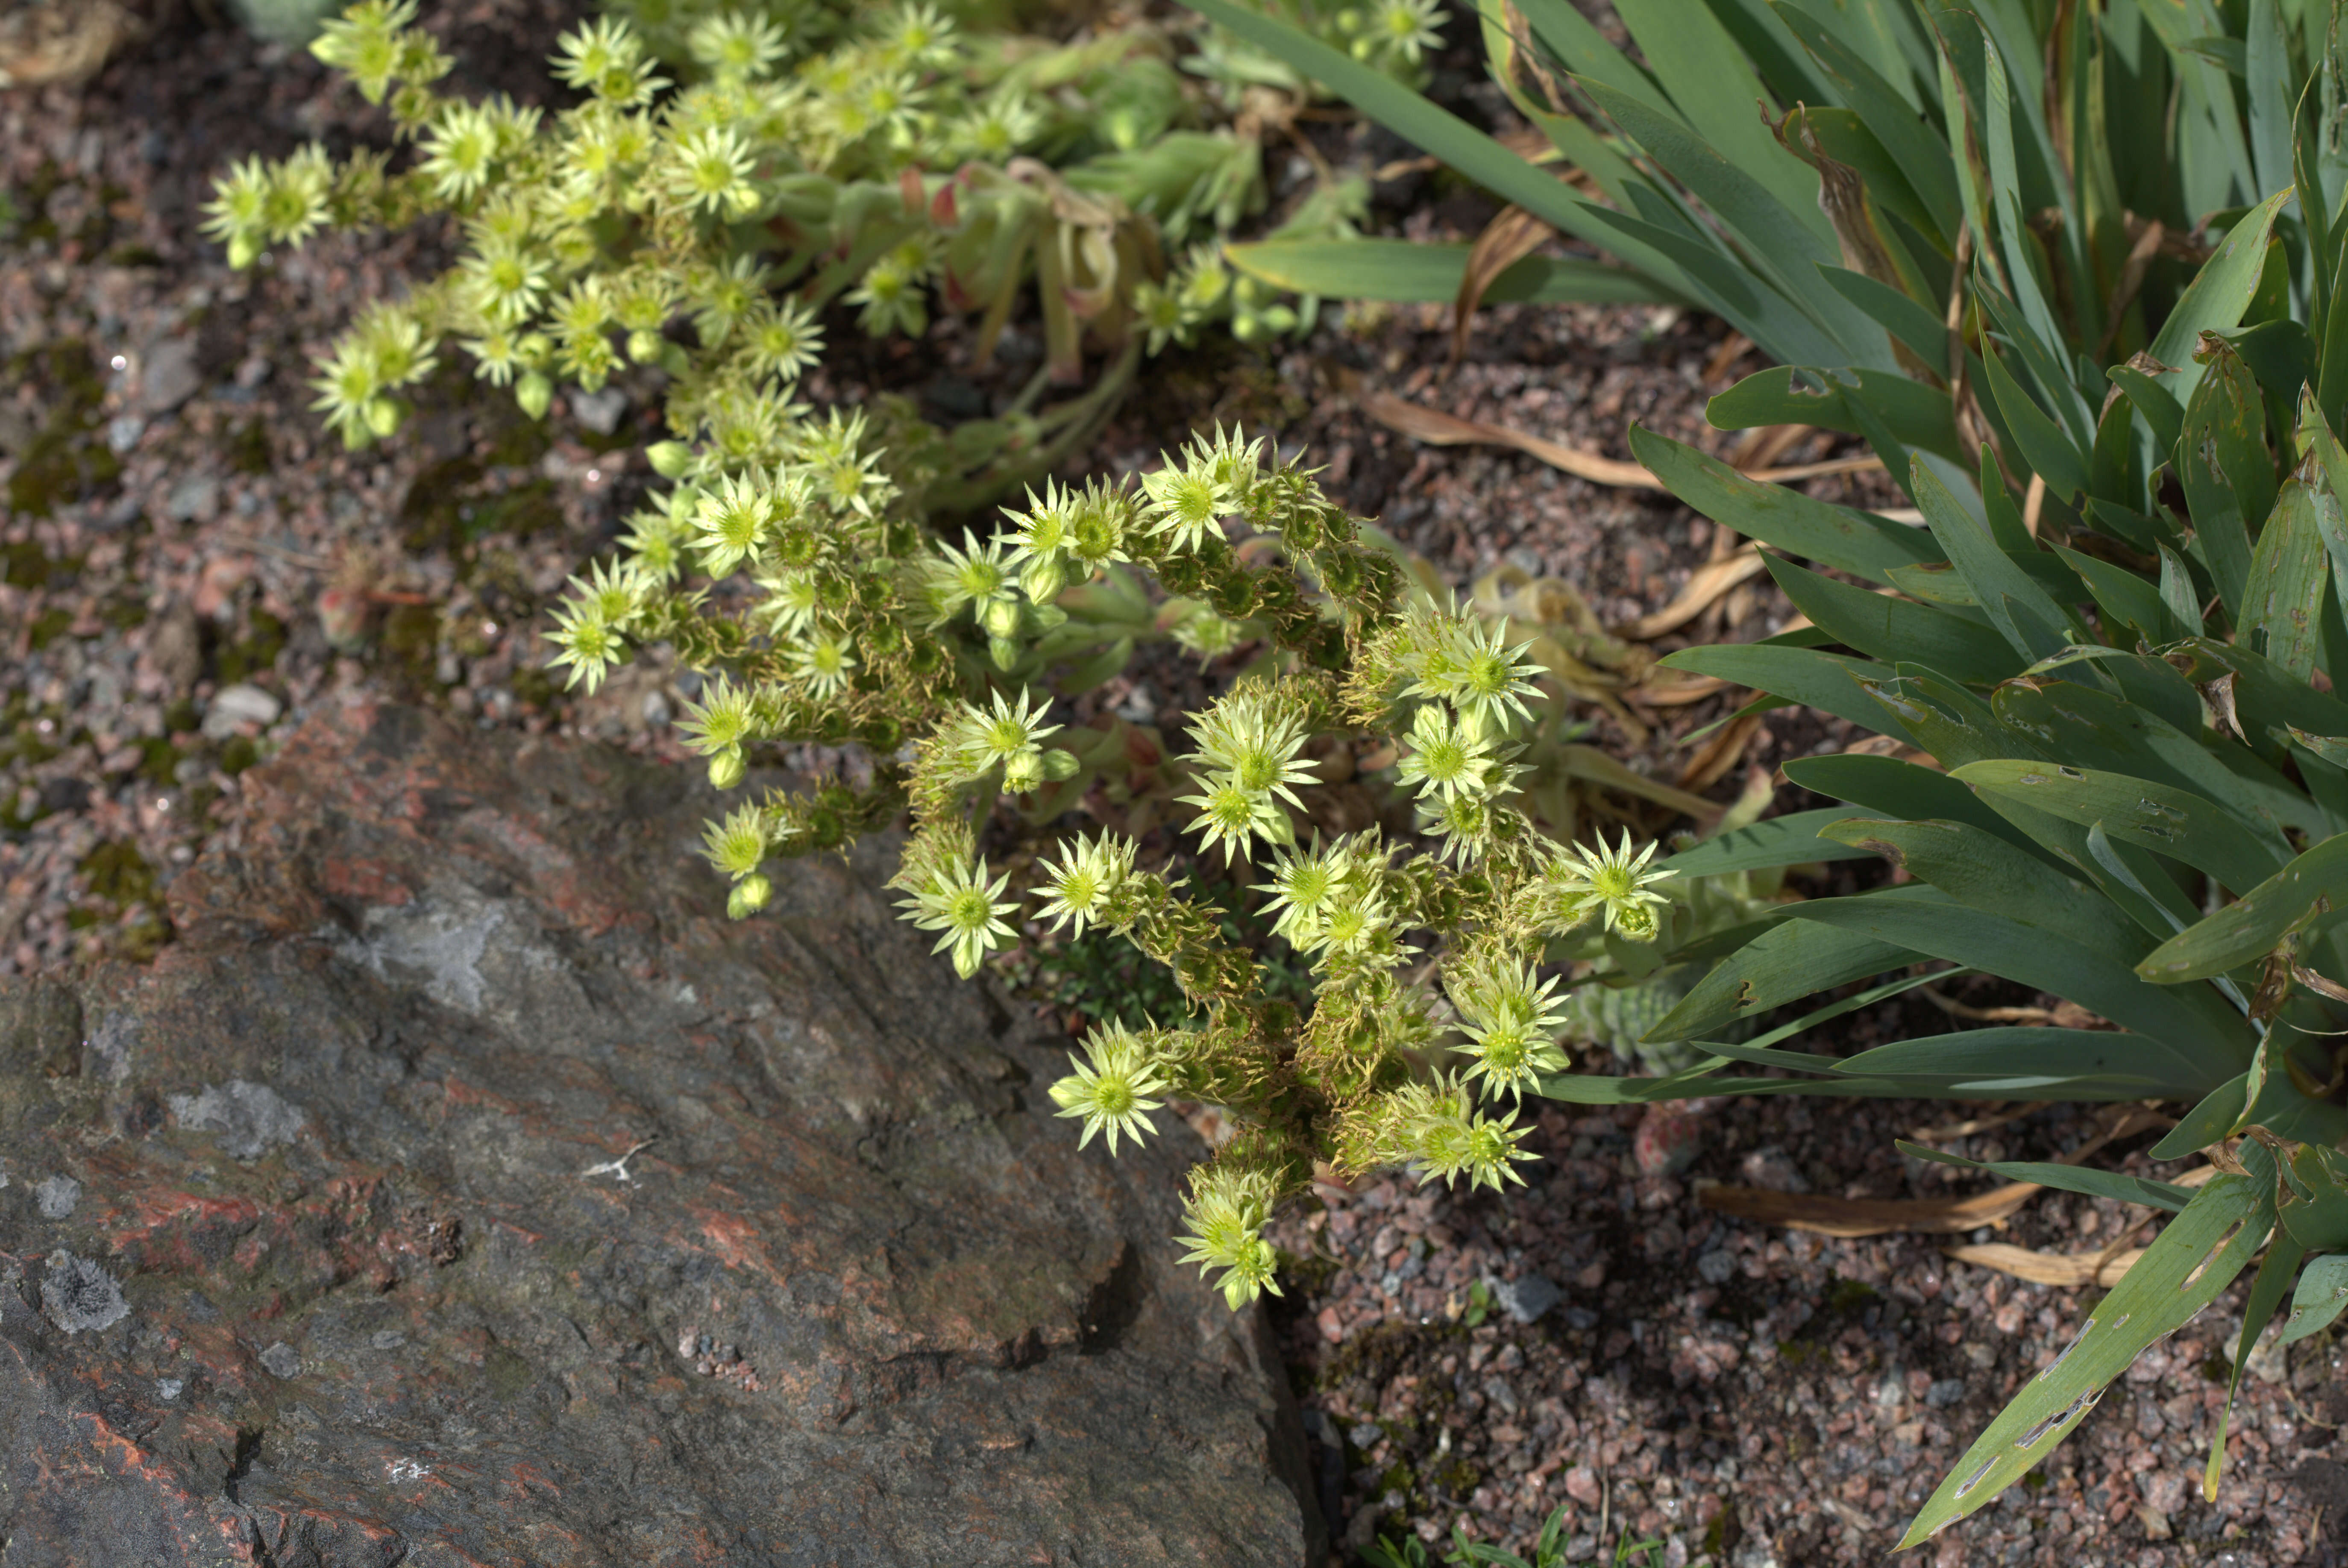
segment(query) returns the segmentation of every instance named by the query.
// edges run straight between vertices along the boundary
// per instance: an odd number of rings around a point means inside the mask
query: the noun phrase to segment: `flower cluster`
[[[583,101],[549,116],[497,96],[474,103],[437,89],[454,64],[417,24],[416,0],[364,0],[324,28],[312,50],[389,110],[407,163],[368,150],[337,165],[316,145],[276,164],[247,160],[219,181],[205,226],[240,268],[324,228],[404,224],[438,211],[456,217],[465,242],[454,268],[354,326],[323,358],[315,383],[325,420],[352,447],[389,436],[407,416],[402,394],[458,345],[476,373],[540,418],[565,382],[591,392],[633,365],[657,366],[670,377],[666,421],[686,451],[699,428],[721,423],[757,442],[793,423],[792,387],[822,348],[815,313],[837,298],[870,335],[923,335],[938,308],[976,315],[982,360],[1032,283],[1056,381],[1081,382],[1088,354],[1099,371],[1094,389],[1051,408],[980,422],[955,458],[955,476],[988,485],[1042,468],[1089,431],[1148,354],[1225,319],[1245,337],[1298,328],[1312,317],[1229,272],[1213,242],[1196,243],[1169,276],[1164,246],[1228,231],[1264,201],[1257,108],[1242,110],[1238,87],[1177,67],[1178,39],[1145,26],[1067,45],[968,37],[928,0],[780,21],[699,0],[602,16],[561,37],[551,73]],[[1350,186],[1282,232],[1338,238],[1361,203]]]
[[[1554,995],[1558,976],[1540,977],[1531,965],[1517,960],[1497,959],[1465,968],[1451,981],[1450,996],[1465,1021],[1466,1050],[1474,1059],[1467,1076],[1483,1078],[1491,1091],[1517,1098],[1542,1074],[1563,1071],[1568,1064],[1555,1038],[1568,1020],[1562,999]]]
[[[1309,471],[1221,429],[1173,454],[1136,489],[1047,487],[1005,514],[1001,532],[942,540],[908,526],[890,438],[875,425],[834,414],[776,436],[707,427],[694,448],[662,459],[679,477],[669,494],[633,520],[626,555],[576,578],[553,631],[557,663],[587,686],[632,649],[666,640],[706,676],[679,729],[720,789],[741,787],[760,748],[795,739],[861,740],[877,762],[871,789],[768,794],[711,824],[705,847],[738,918],[770,901],[766,861],[836,845],[911,807],[916,828],[894,880],[905,914],[965,976],[1017,939],[1023,913],[1070,938],[1107,931],[1169,967],[1198,1016],[1190,1026],[1097,1032],[1052,1097],[1115,1150],[1170,1096],[1226,1105],[1256,1128],[1220,1151],[1190,1195],[1190,1248],[1239,1302],[1272,1286],[1262,1222],[1322,1159],[1346,1171],[1405,1163],[1426,1178],[1504,1186],[1524,1157],[1513,1106],[1567,1064],[1558,1037],[1568,1018],[1548,944],[1576,934],[1641,944],[1660,936],[1668,872],[1628,840],[1587,847],[1550,839],[1517,804],[1526,740],[1547,703],[1526,648],[1470,608],[1403,594],[1395,562],[1321,494]],[[1069,834],[1036,857],[978,852],[998,802],[1045,829],[1118,773],[1126,753],[1112,734],[1066,722],[1055,696],[1107,677],[1141,641],[1206,622],[1263,648],[1258,665],[1189,721],[1189,749],[1167,759],[1169,801],[1205,862],[1251,863],[1261,917],[1307,964],[1318,992],[1308,1016],[1263,995],[1256,954],[1229,944],[1221,917],[1167,871],[1145,868],[1137,834],[1109,829]],[[1396,746],[1392,789],[1420,806],[1433,846],[1382,829],[1313,833],[1320,742]],[[751,594],[738,613],[717,612],[694,575]],[[1154,606],[1131,575],[1145,572],[1183,596]],[[1426,1066],[1448,1047],[1459,1070]]]
[[[1189,721],[1185,828],[1208,862],[1257,861],[1264,879],[1252,886],[1274,935],[1308,961],[1319,989],[1310,1019],[1290,1016],[1262,995],[1253,955],[1225,946],[1218,912],[1184,896],[1179,878],[1141,868],[1136,838],[1115,830],[1069,836],[1025,877],[1039,921],[1075,937],[1097,928],[1120,934],[1169,968],[1200,1017],[1194,1027],[1097,1031],[1052,1096],[1086,1131],[1140,1137],[1144,1112],[1166,1096],[1209,1099],[1261,1119],[1196,1177],[1188,1207],[1190,1259],[1216,1271],[1234,1304],[1271,1288],[1274,1261],[1262,1225],[1317,1159],[1345,1171],[1406,1163],[1425,1178],[1503,1187],[1527,1157],[1512,1106],[1568,1062],[1557,1037],[1569,1024],[1560,974],[1546,967],[1550,939],[1592,929],[1634,944],[1656,939],[1667,872],[1630,848],[1555,842],[1512,803],[1543,696],[1526,646],[1458,603],[1393,597],[1305,471],[1221,429],[1170,456],[1131,493],[1094,488],[1034,495],[994,541],[939,546],[916,594],[933,626],[962,626],[990,648],[987,669],[1014,675],[1079,623],[1036,613],[1087,597],[1128,562],[1247,619],[1273,654]],[[967,971],[1011,940],[1012,892],[973,853],[990,801],[1013,794],[1043,823],[1071,803],[1086,741],[1051,720],[1049,697],[1007,682],[942,717],[911,783],[917,832],[898,879],[912,914]],[[1374,830],[1299,840],[1313,815],[1314,738],[1351,731],[1402,743],[1393,783],[1421,805],[1434,853]],[[1308,570],[1249,568],[1231,537],[1242,529]],[[1438,945],[1433,972],[1403,977],[1421,933]],[[1446,1042],[1465,1062],[1457,1073],[1411,1065]]]
[[[1220,1284],[1229,1305],[1235,1310],[1255,1300],[1263,1291],[1281,1295],[1275,1277],[1278,1261],[1276,1251],[1262,1233],[1280,1192],[1265,1173],[1232,1163],[1219,1162],[1199,1167],[1192,1173],[1185,1207],[1187,1229],[1180,1238],[1189,1248],[1180,1261],[1200,1264],[1202,1274],[1211,1269],[1222,1270]]]
[[[1119,1024],[1097,1027],[1085,1044],[1086,1061],[1051,1087],[1050,1093],[1062,1117],[1082,1119],[1081,1148],[1097,1133],[1105,1132],[1112,1154],[1121,1134],[1138,1143],[1152,1128],[1146,1114],[1161,1108],[1161,1102],[1146,1097],[1165,1092],[1167,1087],[1143,1039]]]

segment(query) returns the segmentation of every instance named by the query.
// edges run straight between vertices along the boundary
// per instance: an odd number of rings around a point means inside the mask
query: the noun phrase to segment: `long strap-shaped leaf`
[[[2013,1026],[1963,1030],[1891,1042],[1841,1060],[1835,1072],[1897,1080],[1925,1075],[1967,1086],[1976,1098],[2011,1099],[2185,1098],[2205,1094],[2219,1085],[2207,1055],[2134,1033]]]
[[[1887,900],[1879,896],[1819,900],[1797,906],[1774,937],[1788,942],[1811,924],[1828,924],[1848,939],[1859,939],[1983,970],[2069,999],[2127,1028],[2209,1057],[2214,1069],[2248,1067],[2255,1044],[2248,1026],[2215,993],[2199,988],[2168,991],[2141,982],[2125,964],[2055,932],[1959,904]],[[1741,954],[1723,965],[1724,971],[1742,959]]]
[[[2203,1188],[2096,1308],[2078,1339],[2036,1376],[1989,1426],[1919,1511],[1899,1546],[1904,1551],[1987,1504],[2047,1455],[2091,1410],[2106,1387],[2149,1346],[2184,1325],[2224,1290],[2249,1262],[2274,1222],[2271,1178],[2219,1176]]]
[[[2100,821],[2112,836],[2188,864],[2231,888],[2254,888],[2266,882],[2290,860],[2288,849],[2280,835],[2255,835],[2223,808],[2189,790],[2114,772],[2006,760],[1982,760],[1952,769],[1952,777],[1988,795],[1993,806],[2009,798],[2083,825]]]
[[[2012,1181],[2028,1181],[2081,1194],[2148,1205],[2170,1212],[2182,1212],[2196,1193],[2191,1187],[2128,1175],[2124,1172],[2044,1161],[1984,1161],[1963,1157],[1935,1147],[1898,1140],[1894,1145],[1903,1156],[1997,1174]]]
[[[1820,839],[1819,830],[1850,814],[1838,808],[1824,808],[1782,816],[1716,834],[1661,862],[1659,869],[1672,871],[1687,879],[1829,861],[1871,857],[1873,851]]]
[[[1701,295],[1676,264],[1652,248],[1592,222],[1605,211],[1581,200],[1566,184],[1415,91],[1290,25],[1247,9],[1231,0],[1195,0],[1193,9],[1331,89],[1373,119],[1473,181],[1563,231],[1624,259],[1676,291],[1696,297]]]
[[[2288,866],[2231,903],[2167,941],[2138,964],[2137,972],[2147,979],[2164,984],[2201,979],[2221,974],[2262,955],[2327,903],[2335,907],[2348,901],[2348,833],[2323,841],[2293,859]]]
[[[1634,427],[1629,438],[1632,453],[1675,496],[1705,517],[1784,552],[1879,583],[1888,583],[1887,570],[1895,566],[1942,561],[1946,558],[1927,531],[1815,499],[1783,486],[1759,483],[1717,459],[1643,427]]]
[[[2168,314],[2149,352],[2152,358],[2175,369],[2159,377],[2159,384],[2183,405],[2202,379],[2204,367],[2192,357],[2203,332],[2224,331],[2238,325],[2255,292],[2264,266],[2267,243],[2279,212],[2293,192],[2286,190],[2275,191],[2237,222]],[[2160,11],[2160,6],[2147,6],[2147,15]]]
[[[1347,240],[1275,240],[1225,246],[1225,255],[1239,271],[1289,292],[1333,298],[1416,303],[1447,303],[1457,300],[1474,248],[1468,244],[1423,243],[1403,240],[1364,237]],[[1484,303],[1686,304],[1682,297],[1642,273],[1589,259],[1528,256],[1509,266],[1488,284],[1480,297]]]

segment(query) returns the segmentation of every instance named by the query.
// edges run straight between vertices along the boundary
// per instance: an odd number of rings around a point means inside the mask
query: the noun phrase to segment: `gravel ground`
[[[641,494],[644,395],[566,406],[537,428],[453,381],[418,401],[431,412],[390,447],[345,454],[306,412],[308,361],[361,301],[438,262],[436,235],[326,241],[236,275],[193,232],[211,172],[236,156],[379,135],[381,122],[310,62],[183,19],[82,88],[0,93],[0,630],[13,655],[0,678],[0,973],[22,973],[168,942],[160,894],[211,834],[235,831],[239,773],[306,708],[354,685],[436,705],[488,727],[566,727],[668,755],[677,685],[658,666],[620,676],[592,701],[564,700],[540,671],[541,610]],[[1277,1313],[1314,1436],[1333,1533],[1356,1549],[1379,1532],[1468,1535],[1524,1552],[1550,1511],[1566,1506],[1576,1562],[1604,1555],[1622,1527],[1664,1540],[1654,1563],[1787,1567],[1876,1557],[2004,1395],[2075,1333],[2092,1294],[2035,1286],[1943,1257],[1938,1237],[1835,1241],[1719,1218],[1697,1200],[1703,1181],[1880,1197],[1949,1192],[1947,1167],[1903,1164],[1891,1140],[1982,1112],[1982,1108],[1773,1099],[1716,1106],[1695,1120],[1696,1162],[1674,1177],[1640,1175],[1636,1113],[1543,1109],[1530,1188],[1503,1198],[1373,1181],[1283,1218],[1279,1239],[1293,1259]],[[1421,447],[1370,421],[1334,390],[1340,369],[1428,405],[1622,459],[1632,420],[1727,454],[1738,440],[1702,425],[1702,400],[1746,369],[1715,322],[1651,310],[1502,306],[1484,313],[1465,365],[1447,375],[1445,310],[1359,311],[1272,355],[1216,345],[1157,362],[1090,461],[1130,472],[1193,426],[1237,418],[1325,463],[1330,488],[1463,586],[1500,564],[1575,583],[1610,625],[1654,611],[1721,547],[1712,527],[1660,494],[1592,485],[1508,450]],[[2228,1439],[2232,1468],[2217,1504],[2199,1497],[2235,1294],[2142,1362],[2042,1474],[1929,1550],[1935,1563],[2333,1563],[2348,1477],[2332,1445],[2348,1408],[2328,1341],[2254,1361]],[[479,87],[539,98],[557,6],[502,0],[434,14]],[[948,331],[938,361],[904,345],[839,356],[816,391],[851,399],[884,385],[945,402],[964,393]],[[1994,1238],[2062,1253],[2114,1245],[2147,1212],[2056,1195],[2028,1205]],[[1379,226],[1420,237],[1472,236],[1491,209],[1437,177],[1412,172],[1378,188]],[[1619,717],[1591,708],[1596,740],[1671,778],[1718,699]],[[1101,698],[1175,727],[1220,673],[1166,654]],[[2056,1107],[1943,1145],[1981,1158],[2044,1157],[2085,1137],[2086,1122]],[[1787,611],[1767,588],[1746,585],[1653,649],[1766,634]],[[1770,715],[1711,788],[1733,793],[1739,769],[1842,744],[1840,729],[1799,714]],[[1323,151],[1377,167],[1406,150],[1362,131],[1321,128]],[[1947,1021],[1879,1009],[1846,1021],[1851,1046]],[[1815,483],[1828,498],[1890,505],[1884,480],[1865,475]],[[1780,452],[1783,463],[1835,455],[1821,437]],[[1452,59],[1450,85],[1471,109],[1482,102]],[[1015,334],[998,378],[1020,373]]]

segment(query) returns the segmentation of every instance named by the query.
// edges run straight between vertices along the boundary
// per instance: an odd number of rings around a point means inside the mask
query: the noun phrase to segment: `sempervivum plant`
[[[738,442],[791,424],[793,387],[822,346],[816,313],[839,300],[871,335],[923,336],[937,308],[974,317],[973,358],[983,366],[1023,304],[1041,318],[1044,365],[994,418],[971,421],[940,454],[942,491],[970,500],[1078,446],[1130,381],[1139,359],[1217,322],[1248,336],[1292,329],[1308,317],[1225,266],[1210,240],[1264,204],[1258,127],[1280,117],[1261,102],[1249,110],[1176,67],[1183,38],[1143,25],[1066,42],[965,33],[925,3],[781,18],[756,9],[660,6],[664,58],[624,16],[607,15],[564,35],[552,69],[580,101],[550,115],[494,97],[477,103],[437,89],[453,63],[416,23],[414,0],[361,0],[311,46],[372,101],[386,102],[405,158],[364,150],[338,165],[315,145],[275,164],[248,160],[221,180],[207,225],[238,267],[324,228],[395,227],[446,213],[465,241],[457,266],[396,302],[371,305],[321,364],[318,408],[351,446],[389,435],[405,418],[405,395],[454,352],[537,418],[565,382],[592,391],[633,364],[664,371],[671,429]],[[1334,185],[1289,221],[1322,233],[1344,233],[1357,199]],[[1080,394],[1044,407],[1050,387],[1083,384],[1088,356],[1098,372]],[[1395,69],[1416,58],[1416,41],[1374,56]]]
[[[1541,969],[1552,942],[1587,934],[1619,957],[1656,944],[1680,926],[1652,846],[1562,843],[1541,831],[1517,799],[1545,671],[1479,615],[1406,591],[1405,573],[1293,463],[1270,461],[1261,444],[1220,436],[1193,443],[1137,492],[1097,485],[1035,495],[995,541],[935,545],[898,521],[870,472],[850,488],[836,471],[860,450],[705,479],[637,537],[627,558],[579,582],[557,637],[575,678],[592,683],[633,646],[664,641],[712,684],[685,727],[721,788],[742,783],[747,749],[789,740],[860,741],[872,755],[871,783],[761,794],[709,828],[707,854],[733,881],[732,912],[747,917],[768,900],[767,861],[833,848],[910,809],[914,828],[895,878],[907,916],[967,975],[1011,940],[1023,909],[1070,934],[1113,932],[1169,970],[1191,1012],[1179,1026],[1097,1028],[1053,1099],[1112,1147],[1143,1136],[1169,1095],[1229,1107],[1243,1127],[1192,1180],[1188,1242],[1238,1305],[1272,1286],[1273,1253],[1261,1233],[1275,1203],[1305,1185],[1317,1161],[1349,1173],[1395,1164],[1498,1187],[1528,1156],[1511,1110],[1526,1089],[1564,1066],[1559,977]],[[1138,569],[1225,618],[1244,618],[1270,647],[1257,668],[1191,720],[1179,820],[1198,847],[1176,865],[1148,865],[1136,836],[1115,830],[1053,836],[1022,856],[1021,887],[987,850],[1005,814],[1049,829],[1127,764],[1124,748],[1052,717],[1053,676],[1079,684],[1132,629],[1064,609],[1114,569]],[[1335,734],[1393,743],[1417,830],[1314,833],[1313,741]],[[1222,907],[1189,886],[1181,863],[1239,867],[1276,940],[1311,966],[1310,1004],[1265,989],[1260,952],[1226,938]],[[718,581],[719,593],[679,584],[688,564]]]

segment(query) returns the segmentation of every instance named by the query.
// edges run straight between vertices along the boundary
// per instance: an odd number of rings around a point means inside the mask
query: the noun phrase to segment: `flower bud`
[[[517,379],[515,389],[516,401],[531,420],[543,419],[550,406],[553,388],[551,380],[541,373],[531,370]]]
[[[1003,787],[1006,793],[1024,794],[1033,791],[1044,781],[1045,769],[1043,754],[1031,748],[1015,753],[1004,761]]]
[[[228,258],[232,269],[242,270],[252,265],[261,253],[261,245],[257,237],[252,234],[241,232],[231,237],[228,247]]]
[[[365,407],[365,421],[369,430],[378,438],[387,438],[396,433],[401,421],[401,410],[397,401],[386,397],[376,397],[369,400]]]
[[[1074,777],[1082,766],[1075,754],[1064,749],[1054,748],[1044,751],[1041,759],[1042,776],[1049,781],[1059,782]]]
[[[626,340],[626,351],[631,361],[639,364],[649,363],[659,356],[664,340],[658,332],[649,329],[636,329],[629,334]]]
[[[691,461],[691,451],[685,442],[672,440],[654,443],[647,449],[646,457],[655,472],[664,478],[674,480],[679,479],[686,472]]]
[[[982,616],[983,627],[993,638],[1003,639],[1013,637],[1020,628],[1022,607],[1016,599],[1005,597],[986,601]]]
[[[771,882],[763,874],[754,873],[736,882],[729,894],[727,907],[728,917],[739,921],[764,908],[770,900],[772,892]]]
[[[1067,585],[1068,574],[1066,562],[1056,553],[1033,558],[1023,572],[1022,589],[1031,602],[1038,605],[1051,604]]]
[[[738,746],[716,753],[710,758],[708,767],[708,779],[713,787],[721,790],[732,789],[740,784],[747,772],[747,763]]]
[[[1022,651],[1016,642],[1002,636],[994,636],[989,639],[989,649],[991,660],[998,669],[1007,672],[1017,664]]]

